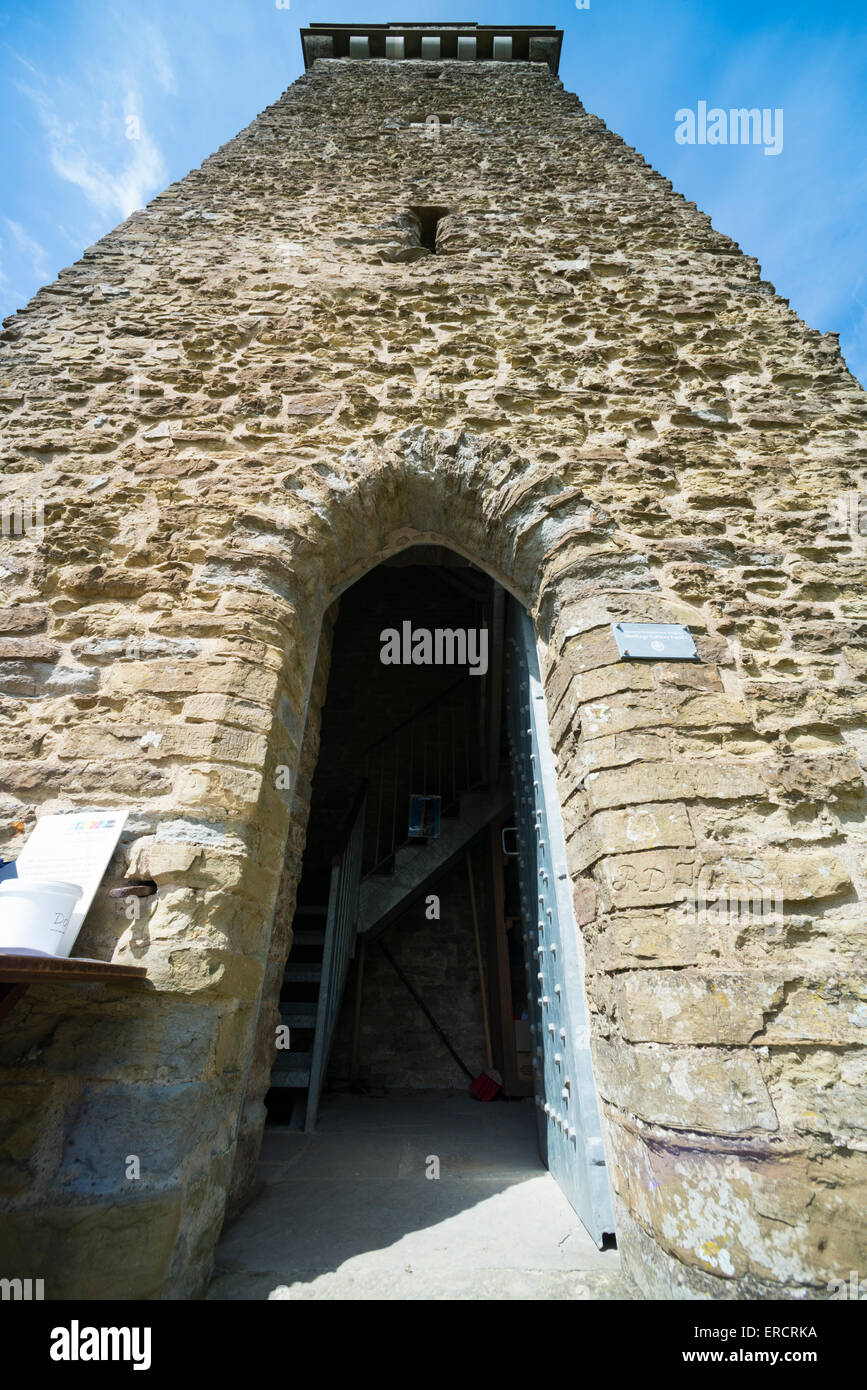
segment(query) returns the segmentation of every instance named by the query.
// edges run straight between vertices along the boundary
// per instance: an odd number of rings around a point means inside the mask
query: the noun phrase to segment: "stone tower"
[[[226,1209],[244,1200],[259,1147],[276,1007],[316,757],[334,599],[383,559],[419,541],[449,546],[496,578],[532,615],[540,648],[593,1027],[593,1054],[620,1245],[629,1269],[650,1297],[825,1297],[829,1281],[866,1266],[865,1034],[864,552],[857,519],[867,408],[832,336],[808,329],[741,250],[558,82],[559,32],[545,27],[315,25],[303,32],[306,74],[230,143],[99,242],[6,323],[2,335],[3,506],[44,506],[44,526],[3,526],[1,844],[14,855],[42,811],[92,806],[131,808],[111,880],[153,879],[161,890],[149,918],[132,922],[101,892],[76,946],[77,955],[147,966],[145,990],[91,984],[34,984],[0,1024],[2,1273],[47,1278],[49,1297],[188,1297],[202,1291]],[[701,652],[699,664],[619,661],[612,621],[687,623]],[[703,909],[759,885],[781,895],[771,922]]]

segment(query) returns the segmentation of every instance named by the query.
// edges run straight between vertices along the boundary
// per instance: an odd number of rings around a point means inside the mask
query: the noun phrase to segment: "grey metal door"
[[[533,626],[527,614],[514,602],[510,602],[507,697],[510,745],[514,790],[525,953],[540,1155],[594,1240],[601,1246],[605,1234],[615,1231],[602,1142],[600,1117],[590,1055],[582,950],[573,911],[555,772]]]

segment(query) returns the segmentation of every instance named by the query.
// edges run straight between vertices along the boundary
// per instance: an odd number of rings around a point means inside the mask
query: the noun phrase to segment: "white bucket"
[[[63,938],[77,903],[82,894],[82,888],[78,885],[66,882],[40,879],[14,878],[0,881],[0,947],[34,950],[53,955],[59,955]]]

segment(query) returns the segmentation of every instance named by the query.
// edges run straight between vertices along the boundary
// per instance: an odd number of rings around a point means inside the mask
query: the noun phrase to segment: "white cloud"
[[[49,276],[48,256],[46,250],[25,231],[21,224],[7,217],[3,217],[5,224],[13,242],[22,253],[30,257],[33,272],[43,283]],[[5,278],[0,271],[0,280]]]
[[[141,111],[140,96],[135,88],[123,83],[126,91],[104,98],[115,115],[114,121],[103,117],[101,135],[90,132],[91,142],[89,148],[81,124],[62,118],[53,99],[43,91],[21,86],[21,90],[33,103],[46,136],[51,164],[60,177],[78,186],[103,215],[119,212],[124,219],[145,203],[166,181],[166,167],[162,154],[148,133]],[[130,117],[134,118],[136,138],[127,138]],[[116,167],[114,171],[105,165],[113,156]]]
[[[164,91],[174,94],[178,91],[177,82],[161,34],[152,23],[144,23],[141,28],[141,41],[142,57],[150,64],[155,80]]]
[[[33,65],[29,60],[25,58],[9,46],[8,50],[16,60],[30,72],[40,80],[44,81],[44,77],[40,70]]]

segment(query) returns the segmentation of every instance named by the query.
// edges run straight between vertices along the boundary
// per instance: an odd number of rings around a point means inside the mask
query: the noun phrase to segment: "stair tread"
[[[287,1050],[277,1050],[272,1067],[283,1071],[290,1070],[309,1069],[312,1065],[313,1053]]]
[[[304,1089],[309,1087],[310,1075],[310,1069],[294,1071],[276,1071],[272,1073],[269,1086],[273,1089]]]
[[[296,905],[294,914],[295,916],[304,915],[327,915],[327,905]]]
[[[311,983],[320,981],[322,974],[322,964],[297,964],[295,965],[286,965],[283,977],[285,983]]]
[[[293,945],[324,945],[325,935],[324,929],[320,930],[313,930],[304,929],[293,932]]]
[[[318,1006],[316,1002],[281,1002],[279,1006],[281,1020],[290,1026],[314,1028]]]

